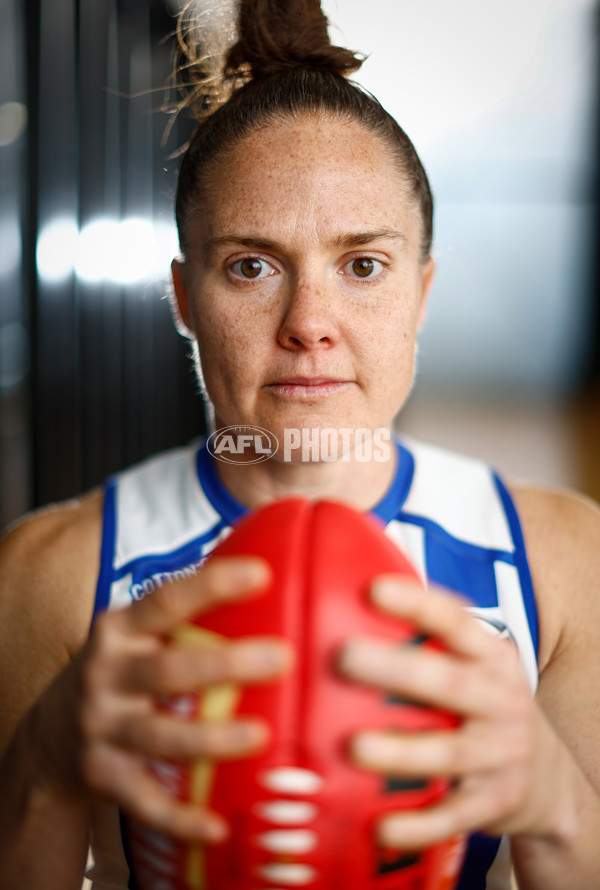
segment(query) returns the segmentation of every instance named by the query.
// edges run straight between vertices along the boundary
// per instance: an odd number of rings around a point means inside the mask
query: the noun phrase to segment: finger
[[[116,613],[127,628],[141,633],[165,635],[173,631],[186,620],[232,600],[260,592],[269,581],[270,569],[266,561],[253,557],[226,557],[210,559],[194,576],[165,584],[150,596]]]
[[[489,651],[491,637],[483,631],[474,618],[467,610],[469,602],[458,595],[436,589],[424,591],[418,584],[406,581],[399,576],[387,575],[378,577],[372,584],[371,592],[373,601],[382,611],[415,624],[420,633],[434,638],[456,653],[469,658],[477,658]]]
[[[118,685],[126,692],[165,695],[198,690],[214,684],[228,682],[250,684],[270,681],[291,667],[293,656],[291,647],[282,641],[267,637],[254,637],[232,642],[212,648],[202,646],[178,645],[162,646],[159,651],[122,661],[119,666]]]
[[[379,843],[386,847],[397,847],[407,851],[421,849],[446,840],[451,837],[470,833],[475,830],[487,830],[497,834],[495,824],[503,811],[513,804],[508,799],[512,792],[503,792],[499,783],[488,783],[484,779],[456,787],[438,804],[424,808],[395,812],[382,818],[377,826],[377,836]]]
[[[408,646],[397,646],[378,640],[356,638],[347,642],[340,651],[338,663],[341,671],[347,678],[422,704],[447,710],[463,716],[483,716],[509,707],[512,696],[517,694],[517,683],[502,672],[484,663],[476,668],[473,663],[464,661],[444,652]]]
[[[160,758],[183,762],[206,758],[213,760],[226,760],[255,754],[265,746],[269,736],[268,727],[261,721],[249,719],[214,723],[182,720],[165,714],[153,713],[135,721],[126,717],[113,726],[108,740],[112,745],[129,750],[149,758]]]
[[[116,802],[134,818],[154,829],[184,841],[201,841],[207,843],[222,842],[228,835],[228,826],[220,816],[212,811],[182,803],[167,794],[141,763],[126,753],[120,752],[107,745],[98,745],[88,757],[86,773],[92,790]]]
[[[357,734],[350,742],[349,754],[357,765],[385,775],[401,778],[427,778],[443,776],[455,779],[479,771],[488,771],[502,767],[506,762],[510,739],[504,734],[492,734],[482,726],[471,727],[467,730],[443,730],[432,732],[406,734],[387,731],[368,731]]]

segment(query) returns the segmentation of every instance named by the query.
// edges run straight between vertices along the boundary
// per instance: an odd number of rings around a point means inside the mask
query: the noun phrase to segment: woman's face
[[[308,115],[302,120],[273,124],[255,132],[216,164],[197,213],[190,218],[187,229],[188,255],[185,265],[174,264],[174,281],[182,318],[197,339],[205,384],[215,407],[216,427],[241,424],[268,428],[281,442],[284,429],[388,428],[407,396],[412,382],[417,334],[432,273],[432,263],[420,263],[421,222],[388,147],[358,123]]]

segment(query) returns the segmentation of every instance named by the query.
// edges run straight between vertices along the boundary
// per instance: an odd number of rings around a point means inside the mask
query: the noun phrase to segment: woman
[[[382,578],[372,589],[377,606],[444,640],[448,654],[398,650],[367,640],[349,640],[338,658],[346,677],[456,712],[463,720],[457,732],[413,737],[365,731],[354,739],[350,755],[363,767],[400,776],[446,775],[455,783],[447,801],[417,813],[392,814],[378,824],[379,839],[389,846],[418,849],[460,832],[508,836],[520,887],[530,890],[590,890],[600,885],[600,764],[596,751],[596,717],[600,704],[599,664],[594,641],[599,620],[600,518],[596,508],[577,497],[513,485],[509,491],[481,464],[421,446],[393,445],[382,460],[359,458],[357,430],[373,438],[390,428],[412,385],[416,338],[432,280],[430,192],[423,169],[408,139],[376,102],[344,78],[360,65],[352,53],[330,45],[317,2],[243,2],[239,38],[227,56],[228,83],[237,86],[228,102],[219,102],[208,83],[198,90],[202,121],[183,162],[176,205],[183,258],[172,265],[179,321],[192,339],[217,428],[235,425],[268,429],[281,444],[274,458],[256,463],[213,462],[206,447],[176,452],[116,477],[105,489],[22,522],[3,542],[0,612],[4,757],[0,769],[0,870],[5,888],[79,888],[91,829],[97,860],[96,887],[127,886],[127,869],[118,847],[117,808],[174,837],[217,843],[229,830],[218,814],[175,803],[145,773],[146,758],[239,757],[268,743],[261,719],[193,727],[153,711],[155,695],[228,681],[263,682],[288,670],[294,656],[281,640],[250,639],[198,654],[164,644],[166,634],[188,618],[230,598],[258,595],[268,569],[255,559],[231,559],[199,564],[240,513],[287,494],[337,498],[385,517],[390,535],[408,551],[432,585],[426,598],[397,578]],[[474,843],[460,887],[507,887],[506,848],[490,841]],[[505,623],[521,651],[484,631],[460,598],[435,589],[438,583],[470,596],[479,615]],[[301,451],[302,435],[318,443],[335,430],[337,461]]]

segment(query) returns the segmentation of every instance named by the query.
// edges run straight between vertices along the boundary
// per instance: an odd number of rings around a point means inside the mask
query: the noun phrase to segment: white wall
[[[356,78],[375,94],[411,136],[430,176],[436,200],[435,254],[440,266],[427,324],[421,343],[420,381],[428,384],[494,388],[550,394],[566,389],[577,373],[587,342],[592,250],[590,223],[594,210],[589,194],[593,176],[592,138],[597,125],[594,81],[596,58],[592,21],[595,0],[505,0],[493,3],[480,0],[324,0],[323,6],[332,23],[331,38],[371,55]]]

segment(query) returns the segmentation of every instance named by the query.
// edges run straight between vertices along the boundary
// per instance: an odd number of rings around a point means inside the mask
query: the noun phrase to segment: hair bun
[[[321,9],[320,0],[186,0],[177,18],[177,48],[172,87],[176,93],[176,101],[167,100],[162,109],[173,116],[166,132],[167,136],[178,112],[187,107],[199,123],[204,120],[229,99],[235,90],[250,80],[260,80],[272,75],[300,68],[347,76],[361,67],[364,57],[344,48],[331,44],[328,35],[328,21]]]
[[[241,0],[239,12],[239,38],[228,54],[224,72],[231,77],[247,71],[254,80],[297,67],[303,67],[341,75],[347,75],[357,70],[363,62],[363,57],[357,55],[350,50],[331,44],[328,34],[328,21],[321,9],[320,0]]]

